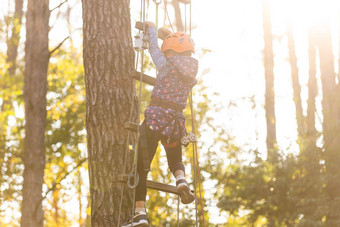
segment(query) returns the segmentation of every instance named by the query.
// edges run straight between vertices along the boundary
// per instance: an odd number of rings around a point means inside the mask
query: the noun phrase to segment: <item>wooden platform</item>
[[[168,185],[163,183],[147,180],[146,184],[147,188],[164,192],[179,195],[179,193],[177,191],[176,186],[172,185]],[[125,174],[118,176],[118,181],[121,182],[126,183],[128,178],[129,177]]]

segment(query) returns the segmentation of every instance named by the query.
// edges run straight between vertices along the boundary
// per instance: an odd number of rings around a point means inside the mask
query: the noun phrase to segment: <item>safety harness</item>
[[[150,102],[150,106],[162,107],[162,108],[175,110],[174,111],[176,112],[174,122],[175,120],[175,124],[174,133],[178,127],[180,133],[180,137],[178,138],[182,138],[182,131],[180,127],[180,123],[178,115],[182,114],[183,108],[182,106],[172,102],[165,100],[157,98],[152,98]],[[142,157],[143,163],[143,167],[146,172],[150,170],[150,161],[148,153],[148,145],[146,131],[146,127],[148,127],[145,122],[141,123],[146,125],[141,126],[140,129],[140,154]],[[162,141],[163,146],[167,147],[171,147],[172,146],[171,135],[167,139],[166,143]],[[161,128],[160,131],[162,131],[171,124],[174,121],[170,121],[169,123]],[[177,141],[173,141],[176,142],[177,144]]]

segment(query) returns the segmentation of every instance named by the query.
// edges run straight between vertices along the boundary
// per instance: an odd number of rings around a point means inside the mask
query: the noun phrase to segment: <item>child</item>
[[[198,70],[198,61],[190,56],[194,51],[194,43],[188,34],[182,32],[178,32],[168,35],[164,40],[161,50],[158,48],[157,39],[156,28],[152,22],[144,22],[148,33],[149,51],[153,61],[158,71],[157,80],[152,92],[150,105],[145,110],[145,119],[140,127],[139,151],[138,156],[137,171],[139,175],[139,182],[136,188],[135,197],[135,215],[132,219],[122,225],[124,227],[132,226],[149,226],[148,220],[146,214],[145,202],[146,196],[146,180],[150,165],[160,141],[165,149],[169,167],[176,179],[176,186],[181,198],[181,202],[185,204],[193,202],[195,198],[191,191],[185,179],[185,170],[182,161],[182,157],[181,138],[186,135],[185,122],[185,118],[182,112],[185,108],[187,99],[192,88],[197,82],[195,78]]]

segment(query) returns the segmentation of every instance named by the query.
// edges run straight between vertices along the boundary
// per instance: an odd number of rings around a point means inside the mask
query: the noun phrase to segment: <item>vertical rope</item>
[[[195,145],[194,143],[192,144],[193,148],[193,159],[194,177],[194,185],[195,203],[195,221],[197,227],[198,225],[198,211],[197,206],[198,208],[197,201],[197,175],[196,160]],[[190,96],[189,98],[190,102],[191,114],[191,118],[193,119],[192,108],[192,104],[191,93],[190,91]],[[194,134],[193,126],[194,127],[192,124],[192,130]],[[193,122],[193,120],[191,121]]]
[[[139,128],[140,122],[141,102],[142,82],[143,73],[144,55],[144,49],[142,49],[141,60],[141,69],[140,78],[139,97],[139,102],[137,114],[137,120],[138,124],[137,131],[137,139],[135,145],[134,169],[133,167],[134,174],[134,180],[138,179],[137,178],[138,156],[139,150],[138,143],[140,136],[140,126]],[[143,32],[145,32],[145,0],[141,0],[141,20],[143,24]],[[135,192],[136,188],[134,188],[133,191],[133,200],[131,215],[131,227],[133,226],[133,219],[135,207]]]
[[[119,227],[121,215],[122,204],[123,200],[124,190],[125,189],[124,184],[121,184],[120,190],[121,190],[120,200],[119,211],[117,227],[118,225]],[[127,171],[127,155],[130,150],[129,148],[129,144],[128,144],[127,144],[126,153],[125,151],[124,166],[124,173],[128,172]],[[130,110],[129,120],[131,123],[132,117],[133,107],[134,105],[133,96],[132,96],[130,101],[131,105]],[[139,53],[137,53],[136,60],[135,70],[136,68],[137,70],[139,58]],[[130,139],[130,131],[128,131],[128,133],[127,142],[129,143]],[[135,89],[134,87],[134,83],[133,85],[133,89]]]
[[[187,31],[187,6],[185,3],[185,34]]]
[[[117,227],[120,223],[122,206],[123,198],[125,189],[124,184],[121,184],[120,190],[121,190],[120,200],[119,211]],[[127,146],[124,159],[124,173],[128,172],[127,171],[127,155],[130,150],[129,148],[129,144],[126,144],[128,145]],[[129,118],[130,123],[132,120],[132,116],[134,104],[133,97],[132,95],[130,102],[131,104]],[[139,60],[139,52],[137,52],[135,67],[136,72],[137,71]],[[128,135],[127,139],[128,143],[129,143],[130,140],[130,133],[128,130]],[[140,18],[142,18],[142,2],[141,0],[141,5]],[[133,82],[133,89],[135,89],[135,85]],[[135,192],[133,190],[133,198],[134,196]],[[139,116],[138,114],[138,118],[139,120]],[[133,209],[132,209],[133,211],[135,210]],[[132,200],[134,201],[134,199]],[[134,202],[132,203],[134,204]],[[132,206],[134,207],[134,205]]]
[[[167,7],[167,2],[168,1],[164,0],[164,4],[167,17],[173,33],[174,31],[174,29],[170,20],[170,19]]]
[[[179,227],[179,217],[180,211],[179,213],[180,203],[180,197],[178,194],[178,198],[177,196],[178,199],[177,204],[177,227]]]
[[[160,5],[162,1],[156,2],[158,1],[155,1],[156,7],[156,33],[157,35],[156,36],[158,37],[158,25],[159,23],[158,24],[159,19],[158,21],[159,15],[159,5]],[[158,71],[156,67],[156,76],[157,78]]]
[[[190,35],[191,37],[192,28],[192,24],[191,20],[192,16],[192,4],[190,0],[189,12],[190,11],[189,23],[189,27]]]
[[[194,185],[195,203],[195,225],[198,226],[198,210],[197,191],[197,176],[196,159],[197,154],[195,151],[195,143],[192,144],[193,148],[193,160],[194,178]],[[192,126],[192,132],[195,136],[196,134],[194,128],[193,112],[192,99],[192,91],[190,91],[189,98],[190,108],[191,112]],[[187,7],[185,3],[185,32],[187,32]],[[189,13],[190,18],[189,20],[190,22],[189,30],[190,29],[189,33],[191,37],[191,1],[190,3],[190,15]],[[198,166],[198,161],[197,164]]]
[[[197,175],[199,189],[200,201],[202,217],[202,223],[203,227],[205,227],[205,221],[202,196],[201,191],[202,193],[201,184],[199,167],[199,163],[197,149],[197,142],[194,142],[193,145],[193,151],[195,159],[194,162],[198,163],[196,168],[194,165],[195,171],[194,170],[195,176]],[[192,93],[190,93],[189,99],[191,111],[192,127],[192,133],[195,134],[195,126],[194,119],[193,106],[192,97]],[[196,205],[196,214],[197,212],[197,204]],[[196,179],[195,181],[195,188],[196,186]],[[196,190],[195,192],[195,197],[196,195]],[[196,225],[198,224],[196,220]],[[197,203],[197,201],[195,202]]]
[[[156,6],[156,14],[155,18],[156,20],[155,24],[156,28],[156,35],[158,38],[158,9],[159,3],[155,2]]]
[[[198,179],[200,200],[201,209],[202,217],[202,223],[203,227],[205,227],[204,207],[203,206],[201,183],[200,175],[199,164],[197,148],[197,144],[196,140],[193,144],[193,151],[195,159],[194,162],[196,161],[197,165],[197,170],[194,166],[195,170],[195,176],[197,175]],[[196,134],[194,116],[193,109],[192,92],[190,92],[189,100],[190,104],[191,111],[192,127],[192,132],[195,136]],[[190,0],[189,12],[190,10],[189,25],[189,31],[190,37],[192,34],[192,4]],[[195,202],[196,204],[196,224],[198,227],[197,216],[197,202]],[[196,177],[195,179],[195,191],[196,189]],[[196,190],[195,192],[195,197],[196,195]]]

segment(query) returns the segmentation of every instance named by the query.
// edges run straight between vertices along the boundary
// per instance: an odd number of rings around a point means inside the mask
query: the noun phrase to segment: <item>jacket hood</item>
[[[177,72],[178,73],[182,75],[179,75],[189,82],[194,82],[194,84],[197,82],[195,78],[197,74],[198,70],[198,60],[195,59],[189,56],[172,56],[168,58],[168,61],[176,68]]]

